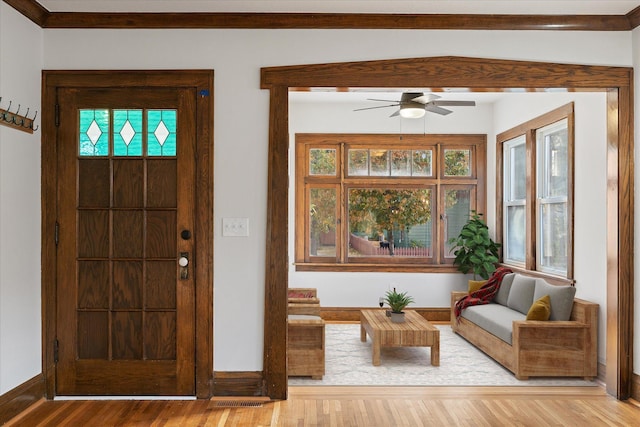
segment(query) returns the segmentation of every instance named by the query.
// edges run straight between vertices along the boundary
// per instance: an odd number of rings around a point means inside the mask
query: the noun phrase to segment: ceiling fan
[[[426,94],[418,92],[403,92],[399,101],[378,99],[367,99],[372,101],[393,102],[393,104],[371,107],[357,109],[353,111],[358,111],[382,108],[395,107],[401,107],[389,117],[399,116],[406,118],[420,118],[424,116],[426,111],[442,115],[449,115],[452,111],[441,107],[446,106],[476,106],[475,101],[438,100],[440,96],[433,94]]]

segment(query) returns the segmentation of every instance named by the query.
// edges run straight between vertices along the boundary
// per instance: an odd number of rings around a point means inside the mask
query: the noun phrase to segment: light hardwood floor
[[[43,401],[5,425],[10,426],[238,426],[246,427],[271,426],[412,426],[581,426],[640,426],[640,407],[636,401],[619,401],[610,396],[600,387],[344,387],[290,387],[288,400],[272,402],[248,398],[224,398],[196,401]]]

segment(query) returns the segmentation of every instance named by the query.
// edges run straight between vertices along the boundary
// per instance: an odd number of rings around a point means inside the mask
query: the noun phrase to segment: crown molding
[[[330,13],[318,14],[280,13],[128,13],[105,14],[101,13],[51,13],[46,20],[42,28],[170,28],[267,29],[382,29],[499,30],[562,30],[585,31],[622,31],[631,30],[627,16],[563,15],[457,15],[355,14]]]
[[[628,31],[640,25],[640,6],[625,15],[535,15],[431,14],[395,14],[299,13],[95,13],[73,12],[50,12],[35,0],[2,0],[42,28],[53,28],[152,29],[170,28],[176,29],[368,29],[479,30],[538,30],[591,31]]]
[[[16,10],[39,26],[44,28],[44,24],[51,14],[48,10],[35,0],[2,0],[7,4]]]
[[[626,16],[629,22],[630,28],[633,29],[639,26],[640,24],[640,6],[627,13]]]

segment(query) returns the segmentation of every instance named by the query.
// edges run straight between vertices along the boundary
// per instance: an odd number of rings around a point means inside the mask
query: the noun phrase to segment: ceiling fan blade
[[[400,110],[398,110],[391,115],[388,117],[395,117],[399,116],[400,112]]]
[[[447,115],[451,113],[452,113],[452,111],[437,106],[430,103],[425,105],[425,110],[431,112],[436,113],[442,115]]]
[[[367,100],[372,101],[390,102],[398,103],[400,102],[396,100],[382,99],[377,99],[367,98]]]
[[[475,101],[464,101],[446,100],[436,101],[438,100],[430,102],[431,105],[440,106],[474,106],[476,105]]]
[[[410,101],[419,103],[424,104],[431,102],[440,98],[440,96],[433,94],[429,94],[425,95],[422,95],[411,99]]]
[[[384,105],[382,106],[368,107],[356,109],[352,110],[354,111],[359,111],[375,109],[381,108],[385,108],[398,106],[397,102],[396,104]]]

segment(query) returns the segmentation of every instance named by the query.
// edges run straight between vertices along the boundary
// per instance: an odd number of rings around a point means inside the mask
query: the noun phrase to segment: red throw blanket
[[[470,306],[488,304],[494,297],[498,291],[504,276],[509,273],[512,273],[512,270],[506,267],[499,267],[492,275],[484,285],[479,289],[462,298],[455,303],[454,312],[457,321],[463,309]]]

